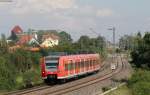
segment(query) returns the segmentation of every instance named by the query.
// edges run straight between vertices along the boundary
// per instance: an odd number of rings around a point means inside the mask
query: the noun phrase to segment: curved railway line
[[[93,84],[97,83],[104,80],[109,79],[115,74],[115,75],[119,73],[125,69],[126,67],[123,60],[124,60],[120,54],[118,58],[117,56],[117,65],[115,70],[113,71],[108,72],[101,76],[97,76],[96,74],[91,77],[94,77],[88,80],[83,82],[74,83],[72,83],[77,81],[78,80],[74,81],[68,82],[64,84],[60,85],[56,85],[52,86],[45,85],[31,88],[29,89],[18,91],[11,92],[4,95],[60,95],[70,92],[74,91],[87,86]],[[103,70],[107,68],[111,68],[108,65],[109,61],[107,64],[103,64],[101,70],[100,69],[100,73],[102,69]],[[120,63],[122,64],[119,64]]]

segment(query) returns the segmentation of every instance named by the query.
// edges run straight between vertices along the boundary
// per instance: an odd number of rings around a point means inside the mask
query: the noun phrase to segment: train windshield
[[[56,71],[59,63],[59,56],[47,56],[45,59],[46,69],[49,71]]]
[[[50,63],[46,63],[46,68],[49,69],[53,68],[57,68],[58,64],[59,63],[53,62],[48,62]]]

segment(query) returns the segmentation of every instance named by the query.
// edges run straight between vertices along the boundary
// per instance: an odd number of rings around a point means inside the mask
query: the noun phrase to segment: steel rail
[[[89,85],[97,83],[101,81],[103,81],[112,77],[112,73],[115,74],[117,74],[121,72],[125,66],[124,61],[123,63],[122,59],[121,57],[121,62],[122,66],[121,64],[121,69],[118,70],[117,68],[115,71],[111,71],[111,72],[106,74],[103,76],[99,78],[99,77],[92,80],[87,81],[82,83],[83,84],[78,84],[70,86],[66,88],[60,89],[50,92],[44,93],[44,95],[50,95],[48,94],[55,95],[60,95],[70,92],[74,91]]]
[[[3,95],[20,95],[29,93],[37,91],[51,88],[52,86],[44,85],[40,86],[36,86],[31,88],[20,90],[9,92]],[[106,64],[102,64],[102,65],[100,69],[100,70],[105,68]],[[56,86],[58,85],[54,85],[53,87]]]
[[[65,88],[56,90],[51,92],[44,93],[44,95],[52,94],[57,93],[59,93],[55,95],[57,95],[60,94],[58,95],[62,94],[76,90],[82,87],[88,86],[88,85],[96,83],[100,81],[102,81],[112,77],[112,72],[113,74],[112,70],[111,72],[106,74],[103,76],[101,76],[97,78],[91,80],[85,81],[87,82],[82,82],[82,85],[81,83],[79,84],[74,85],[69,87],[69,89]],[[21,95],[30,93],[35,92],[41,90],[49,89],[55,86],[47,86],[45,85],[46,86],[41,86],[28,89],[16,91],[10,92],[4,95]],[[102,65],[100,70],[105,69],[106,66],[107,68],[106,64],[104,64]],[[118,61],[117,63],[117,68],[118,66]],[[92,81],[93,81],[92,83],[88,83]],[[64,90],[68,89],[67,90],[67,91]],[[58,85],[54,85],[56,86]],[[79,86],[81,87],[78,87]]]

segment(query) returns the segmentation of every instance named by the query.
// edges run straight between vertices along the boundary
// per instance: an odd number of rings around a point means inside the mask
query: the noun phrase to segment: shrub
[[[133,74],[132,78],[128,81],[128,87],[132,89],[133,95],[150,95],[150,82],[149,84],[150,80],[150,71],[142,70],[136,70],[138,71],[134,74]]]

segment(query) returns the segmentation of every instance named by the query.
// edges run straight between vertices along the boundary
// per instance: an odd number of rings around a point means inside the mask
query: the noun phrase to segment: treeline
[[[127,36],[127,35],[121,38],[120,41],[120,45],[121,49],[130,51],[131,59],[130,63],[131,63],[135,70],[135,71],[131,79],[129,80],[128,85],[131,90],[132,90],[132,94],[135,95],[150,95],[150,33],[148,32],[143,36],[142,37],[140,33],[139,33],[135,36]]]
[[[44,52],[44,55],[48,55],[46,54],[50,51],[55,52],[55,51],[59,52],[57,51],[62,52],[66,52],[71,54],[80,53],[99,53],[103,56],[107,55],[106,54],[106,42],[104,37],[100,36],[99,36],[95,38],[91,38],[88,36],[84,35],[79,38],[80,39],[74,42],[73,43],[73,38],[72,40],[71,35],[63,31],[64,32],[60,32],[59,34],[60,38],[59,45],[55,46],[51,48],[45,49],[43,50],[42,48],[42,52]]]
[[[104,38],[100,36],[96,38],[90,38],[87,36],[81,36],[79,40],[75,42],[72,41],[71,35],[63,31],[59,33],[60,39],[59,45],[49,48],[45,49],[41,49],[39,52],[35,52],[27,51],[23,48],[17,49],[15,51],[11,52],[9,50],[9,44],[5,41],[8,39],[4,36],[6,35],[2,35],[0,41],[0,90],[11,90],[24,88],[42,83],[42,80],[40,74],[40,64],[39,66],[40,59],[42,56],[46,56],[49,52],[60,52],[77,53],[81,52],[88,53],[88,52],[95,53],[100,53],[104,55],[105,55],[105,46],[106,46]],[[11,45],[12,47],[12,42]]]
[[[145,34],[142,38],[142,36],[139,32],[137,35],[133,36],[126,35],[121,38],[119,42],[119,45],[120,49],[125,50],[131,51],[130,52],[130,54],[132,59],[131,63],[133,63],[131,64],[138,68],[149,69],[150,69],[150,33],[149,32],[145,33]]]

